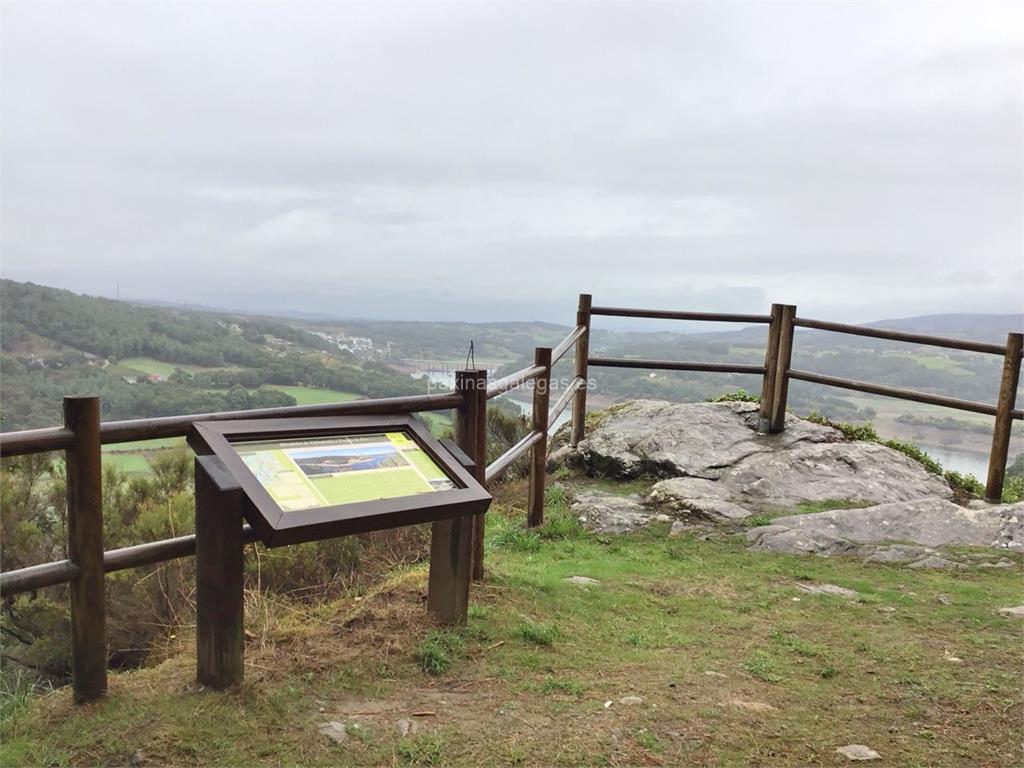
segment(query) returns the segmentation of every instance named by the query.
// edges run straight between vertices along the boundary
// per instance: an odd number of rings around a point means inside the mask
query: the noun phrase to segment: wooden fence
[[[1005,346],[816,321],[797,317],[795,306],[774,304],[768,315],[664,311],[592,306],[591,295],[580,294],[576,326],[555,348],[537,347],[533,364],[488,384],[485,371],[458,372],[455,392],[420,396],[361,400],[341,403],[200,414],[100,423],[97,397],[65,397],[64,426],[0,434],[0,455],[9,456],[64,450],[67,467],[68,559],[0,574],[0,597],[70,582],[74,695],[77,701],[94,700],[106,691],[107,658],[105,625],[104,574],[195,555],[196,538],[192,535],[103,551],[101,445],[186,435],[196,421],[315,416],[399,414],[454,409],[456,442],[475,463],[476,478],[487,484],[495,483],[520,457],[531,456],[526,525],[543,524],[548,427],[572,403],[571,445],[575,446],[584,438],[587,384],[590,366],[750,374],[762,377],[759,429],[769,434],[784,430],[788,383],[792,379],[949,407],[996,417],[986,491],[992,501],[1001,496],[1012,420],[1024,418],[1024,412],[1014,409],[1021,364],[1022,334],[1010,333]],[[991,405],[817,374],[790,368],[795,327],[802,327],[998,355],[1005,359],[998,404]],[[589,353],[592,316],[607,316],[762,324],[769,326],[764,365],[750,365],[591,357]],[[531,429],[528,434],[486,467],[486,401],[533,381]],[[574,375],[552,406],[550,402],[552,367],[575,349]],[[479,518],[471,533],[473,579],[483,576],[483,518]],[[449,546],[450,538],[438,529],[451,521],[435,523],[431,546]],[[243,541],[255,542],[255,533],[244,525]]]
[[[773,304],[769,315],[687,312],[592,306],[591,295],[580,294],[577,324],[584,329],[577,346],[576,375],[586,381],[588,377],[588,366],[750,374],[762,376],[759,429],[768,434],[784,430],[789,381],[794,380],[946,407],[995,417],[986,484],[986,498],[993,503],[1001,499],[1013,419],[1024,419],[1024,411],[1015,408],[1022,356],[1022,334],[1010,332],[1003,345],[821,321],[798,317],[795,305]],[[998,399],[995,405],[803,371],[791,367],[795,331],[798,327],[1000,356],[1004,359]],[[603,316],[763,324],[769,326],[764,365],[744,365],[621,358],[617,359],[589,357],[587,342],[593,316]],[[574,405],[571,444],[575,447],[583,437],[585,429],[586,389],[581,386]]]
[[[64,450],[67,470],[68,559],[0,573],[0,598],[64,583],[70,583],[73,688],[76,702],[90,701],[104,694],[107,684],[104,574],[149,565],[195,555],[196,536],[190,535],[106,551],[103,547],[102,473],[102,445],[187,435],[195,422],[236,419],[397,414],[455,409],[455,442],[475,462],[474,473],[486,485],[499,480],[518,459],[530,454],[530,479],[527,524],[535,527],[543,522],[548,425],[559,416],[579,389],[575,380],[549,411],[551,367],[578,344],[586,330],[578,326],[556,348],[537,348],[534,364],[489,384],[485,370],[457,371],[455,392],[432,395],[359,400],[340,403],[199,414],[101,423],[99,397],[65,397],[63,427],[0,433],[0,455],[5,457]],[[486,467],[486,401],[533,381],[533,411],[530,433]],[[483,518],[475,518],[471,537],[473,579],[483,578]],[[431,548],[450,546],[449,520],[434,523]],[[246,543],[256,541],[255,532],[246,524],[241,535]],[[453,619],[436,611],[442,620]]]

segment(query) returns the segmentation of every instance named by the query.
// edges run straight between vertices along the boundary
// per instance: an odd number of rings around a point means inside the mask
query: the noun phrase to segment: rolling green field
[[[202,370],[201,367],[193,365],[170,363],[146,357],[135,357],[121,360],[118,364],[121,368],[127,369],[144,374],[155,374],[164,376],[168,376],[173,373],[175,369],[180,369],[188,371],[193,371]]]
[[[282,386],[275,385],[265,387],[283,392],[295,398],[298,405],[309,405],[328,404],[361,399],[362,395],[330,389],[324,389],[302,386]]]

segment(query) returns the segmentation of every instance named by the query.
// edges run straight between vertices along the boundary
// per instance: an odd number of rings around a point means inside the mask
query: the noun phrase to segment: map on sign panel
[[[414,495],[452,489],[456,487],[434,459],[403,431],[309,439],[294,439],[236,443],[232,446],[269,495],[284,512]]]

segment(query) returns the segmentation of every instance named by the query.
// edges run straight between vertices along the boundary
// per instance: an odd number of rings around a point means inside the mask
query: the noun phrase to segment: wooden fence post
[[[1009,333],[1007,339],[1006,348],[991,447],[986,486],[986,499],[991,502],[997,502],[1001,500],[1011,434],[1012,420],[1012,412],[1015,407],[1016,395],[1019,381],[1024,337],[1021,333]]]
[[[782,305],[779,314],[779,321],[778,342],[773,391],[771,400],[770,419],[768,427],[768,432],[777,433],[784,431],[787,401],[788,397],[789,371],[791,365],[794,335],[794,328],[793,321],[796,315],[796,305]]]
[[[765,434],[770,432],[772,408],[777,370],[778,350],[781,326],[781,318],[783,305],[773,303],[770,314],[771,320],[769,325],[766,343],[765,372],[763,377],[758,427],[759,432]]]
[[[473,517],[464,516],[433,522],[431,534],[431,550],[428,583],[428,610],[444,623],[457,625],[466,623],[470,584],[472,576],[475,527]],[[480,407],[480,392],[486,400],[487,375],[485,370],[456,370],[455,388],[464,398],[456,410],[455,430],[456,442],[480,467],[486,456],[476,455],[480,431],[478,422],[484,415]]]
[[[531,456],[529,490],[529,500],[527,526],[531,528],[542,525],[544,520],[545,481],[547,454],[549,405],[550,401],[552,348],[538,346],[535,350],[534,365],[543,367],[545,372],[534,380],[533,395],[532,430],[541,433],[541,438],[531,447]]]
[[[487,370],[476,370],[468,372],[472,375],[469,380],[473,383],[471,388],[463,391],[465,397],[474,398],[474,402],[467,408],[465,421],[467,433],[457,435],[460,447],[474,462],[473,475],[480,484],[484,486],[487,461]],[[472,516],[472,537],[473,541],[472,564],[472,580],[481,580],[484,576],[484,549],[485,515]]]
[[[78,575],[70,584],[73,695],[76,702],[82,703],[94,700],[104,695],[107,689],[107,654],[103,540],[102,476],[100,429],[100,399],[95,396],[70,396],[63,399],[64,425],[76,435],[74,445],[66,450],[66,490],[68,525],[68,557],[78,568]]]
[[[242,683],[244,676],[244,598],[243,594],[244,556],[242,494],[235,480],[215,456],[200,456],[195,459],[196,597],[197,682],[217,690],[223,690]]]
[[[588,378],[588,363],[591,326],[591,316],[592,296],[588,294],[580,294],[579,299],[576,324],[585,326],[585,331],[576,342],[575,349],[575,376],[581,378],[582,382],[574,395],[572,407],[572,418],[570,444],[574,449],[585,435],[586,393],[586,385]]]

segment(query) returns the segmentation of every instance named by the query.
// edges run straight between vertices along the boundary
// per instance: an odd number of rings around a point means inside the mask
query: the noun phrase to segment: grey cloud
[[[109,295],[119,279],[123,294],[254,309],[281,308],[369,316],[571,320],[575,292],[591,289],[608,302],[752,311],[781,298],[838,319],[860,320],[939,311],[1022,311],[1024,16],[1013,4],[617,4],[33,3],[16,0],[2,5],[2,274]]]

